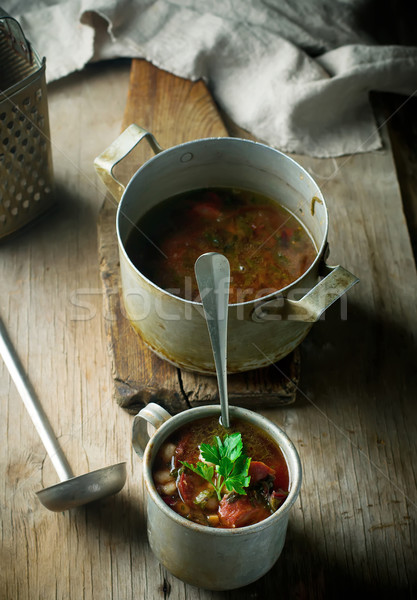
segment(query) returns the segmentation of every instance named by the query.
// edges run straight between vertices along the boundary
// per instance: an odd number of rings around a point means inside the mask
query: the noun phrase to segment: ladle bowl
[[[106,497],[114,494],[121,490],[126,480],[126,463],[122,462],[111,466],[102,468],[85,474],[74,477],[43,489],[37,492],[37,496],[41,503],[47,508],[52,511],[62,511],[77,507]]]

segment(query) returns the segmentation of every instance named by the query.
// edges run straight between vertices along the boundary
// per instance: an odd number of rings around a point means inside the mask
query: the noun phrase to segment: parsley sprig
[[[200,449],[201,456],[206,462],[200,461],[194,465],[185,461],[181,461],[184,466],[200,476],[211,484],[216,492],[218,500],[221,501],[221,491],[224,485],[227,491],[239,494],[246,495],[245,487],[249,486],[250,480],[248,474],[251,458],[247,457],[243,452],[243,443],[240,433],[234,433],[230,435],[226,435],[223,441],[217,435],[215,438],[215,445],[210,445],[205,443],[201,444]]]

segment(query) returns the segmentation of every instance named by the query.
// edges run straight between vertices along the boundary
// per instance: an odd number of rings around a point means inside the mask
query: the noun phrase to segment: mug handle
[[[127,129],[123,131],[117,139],[93,161],[97,173],[110,192],[118,203],[126,187],[113,175],[113,168],[124,158],[145,138],[156,155],[163,150],[155,138],[151,133],[135,124],[131,124]]]
[[[137,454],[142,458],[150,438],[148,431],[148,424],[152,425],[156,429],[171,418],[170,413],[156,403],[149,403],[148,405],[141,409],[134,419],[132,430],[132,444]]]
[[[329,266],[324,263],[323,268],[325,274],[324,278],[299,300],[292,300],[281,296],[272,300],[263,303],[261,302],[254,308],[251,317],[254,322],[261,323],[273,320],[296,320],[306,322],[316,322],[327,308],[328,308],[354,285],[360,280],[357,277],[339,265],[337,266]]]

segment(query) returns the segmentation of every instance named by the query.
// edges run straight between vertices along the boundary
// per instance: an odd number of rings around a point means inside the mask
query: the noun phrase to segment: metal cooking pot
[[[211,138],[192,141],[162,150],[152,134],[136,125],[130,125],[105,152],[95,159],[95,169],[119,204],[116,221],[119,250],[123,299],[127,316],[135,329],[150,348],[162,358],[181,368],[206,373],[216,373],[202,304],[180,298],[160,288],[142,274],[131,262],[125,250],[125,244],[130,232],[137,222],[149,209],[167,198],[185,191],[206,187],[239,187],[253,190],[276,199],[302,222],[310,233],[318,251],[315,261],[303,275],[289,286],[254,300],[229,305],[228,322],[228,373],[239,372],[266,366],[283,358],[298,346],[324,311],[359,280],[341,266],[330,267],[325,264],[327,248],[328,214],[324,199],[318,186],[306,171],[291,158],[266,145],[239,138]],[[156,154],[136,171],[126,188],[113,176],[113,169],[142,139],[146,139]]]

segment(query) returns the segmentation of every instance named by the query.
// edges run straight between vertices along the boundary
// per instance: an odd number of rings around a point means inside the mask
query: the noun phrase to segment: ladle
[[[201,255],[195,262],[195,273],[208,328],[214,359],[217,377],[221,408],[221,423],[226,428],[230,427],[228,402],[227,381],[227,326],[230,277],[230,267],[228,259],[222,254],[212,252]]]
[[[126,480],[126,463],[124,462],[100,469],[75,477],[67,460],[60,447],[45,413],[26,375],[10,340],[4,325],[0,317],[0,353],[6,365],[29,414],[51,460],[61,482],[37,492],[38,498],[45,507],[53,511],[61,511],[76,507],[114,494],[121,490]]]

